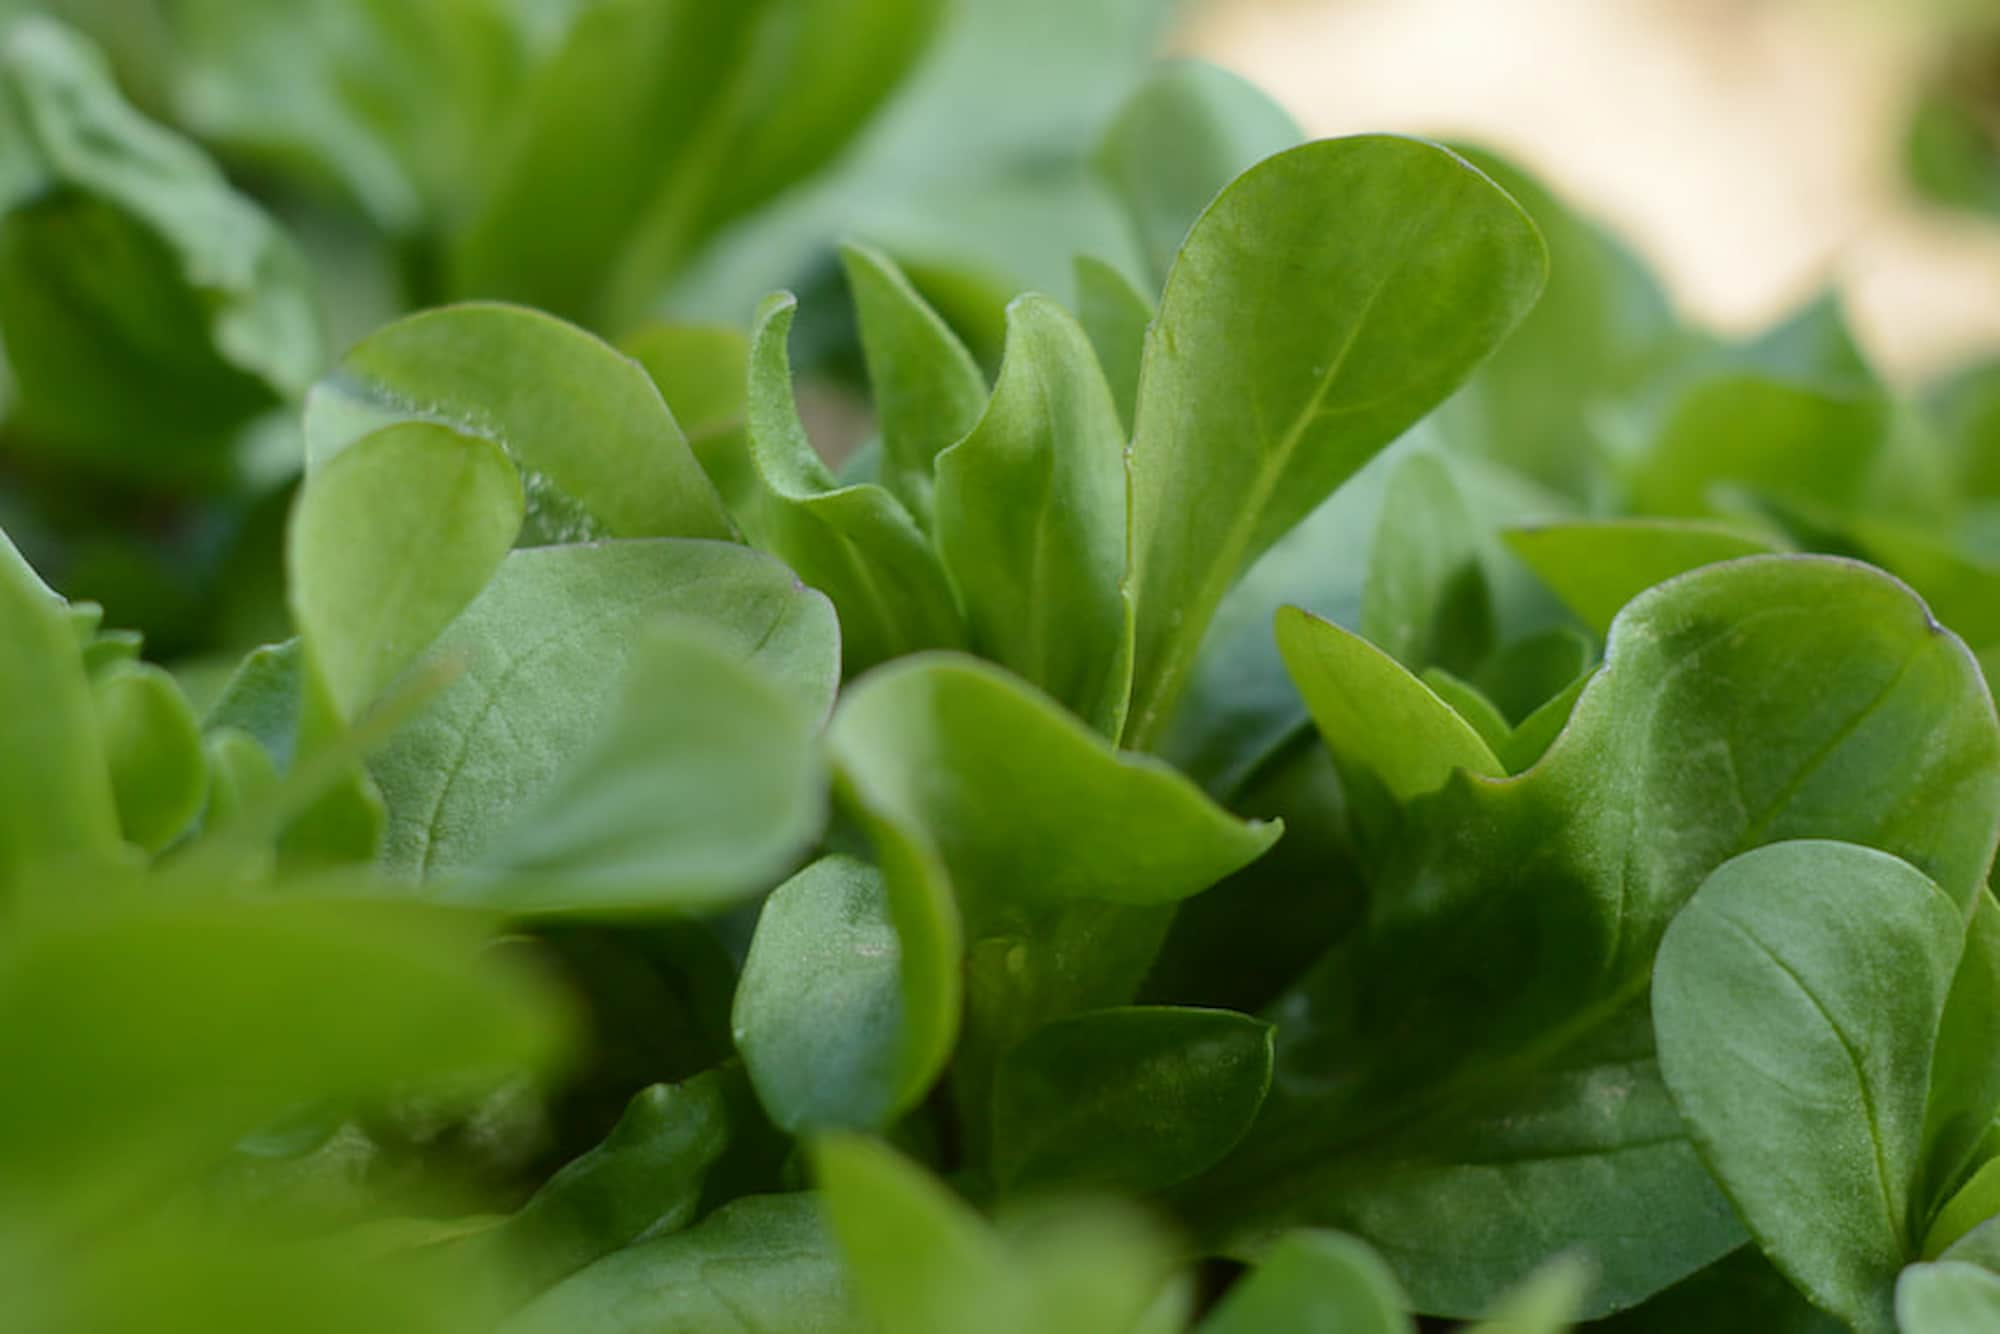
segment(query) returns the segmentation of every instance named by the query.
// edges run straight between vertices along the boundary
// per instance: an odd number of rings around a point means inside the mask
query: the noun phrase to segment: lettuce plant
[[[1220,70],[1165,66],[1105,122],[1093,191],[1129,228],[1122,253],[1083,254],[1064,292],[1015,295],[990,363],[976,325],[868,237],[839,251],[878,438],[836,467],[813,442],[791,364],[796,321],[820,295],[771,294],[735,328],[644,321],[613,342],[550,311],[488,299],[392,319],[304,377],[258,379],[266,408],[292,416],[303,477],[280,525],[284,632],[212,677],[145,661],[142,641],[0,550],[0,1047],[14,1078],[0,1116],[0,1266],[28,1329],[1174,1331],[1485,1329],[1977,1329],[2000,1311],[2000,912],[1988,887],[2000,828],[2000,726],[1989,690],[1993,377],[1977,370],[1907,402],[1875,380],[1829,301],[1742,345],[1686,330],[1624,250],[1505,161],[1373,134],[1306,144],[1278,109]],[[27,74],[0,127],[34,147],[23,245],[74,246],[100,200],[80,104],[186,173],[201,159],[111,102],[105,70],[59,28],[32,24],[6,50]],[[288,242],[269,217],[234,206],[154,237],[187,248],[172,349],[253,381],[283,348]],[[89,411],[176,423],[213,405],[172,363]],[[58,344],[13,359],[23,404],[66,394]],[[533,209],[494,246],[549,244]]]

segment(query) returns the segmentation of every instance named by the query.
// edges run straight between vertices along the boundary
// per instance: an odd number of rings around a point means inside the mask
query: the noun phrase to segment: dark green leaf
[[[1272,1028],[1258,1020],[1228,1011],[1162,1007],[1138,1007],[1085,1012],[1044,1026],[1002,1057],[994,1087],[995,1172],[1009,1188],[1060,1185],[1143,1193],[1182,1181],[1218,1161],[1249,1128],[1269,1086]]]

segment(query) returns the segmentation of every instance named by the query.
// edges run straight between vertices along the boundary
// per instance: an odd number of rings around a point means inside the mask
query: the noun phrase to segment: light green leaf
[[[1904,1334],[1957,1334],[2000,1327],[2000,1274],[1979,1266],[1952,1261],[1909,1266],[1899,1277],[1895,1291],[1896,1326]]]
[[[1247,1131],[1268,1089],[1271,1063],[1271,1026],[1230,1011],[1166,1007],[1133,1007],[1077,1014],[1042,1027],[1002,1056],[994,1087],[994,1164],[997,1177],[1009,1189],[1033,1187],[1098,1188],[1140,1195],[1184,1180],[1218,1161]]]
[[[1105,735],[1117,737],[1130,688],[1132,622],[1125,590],[1125,478],[1123,436],[1111,398],[1083,329],[1049,299],[1028,295],[1008,307],[1008,346],[998,386],[977,428],[937,458],[936,542],[963,603],[974,649],[1047,692]]]
[[[1166,722],[1223,593],[1249,564],[1375,454],[1445,397],[1509,331],[1536,298],[1547,263],[1534,227],[1508,198],[1455,156],[1433,145],[1385,136],[1312,143],[1260,163],[1222,193],[1197,222],[1177,260],[1147,344],[1132,453],[1131,543],[1137,622],[1134,699],[1125,738],[1134,748],[1150,745]]]
[[[1078,294],[1077,316],[1090,338],[1116,406],[1122,433],[1128,438],[1135,409],[1146,330],[1155,314],[1152,302],[1119,269],[1094,257],[1080,256],[1074,261],[1074,279]]]
[[[119,815],[97,711],[68,609],[37,577],[0,532],[0,753],[14,758],[0,766],[0,902],[14,898],[38,866],[110,861],[119,855]]]
[[[1593,1277],[1588,1265],[1565,1255],[1550,1262],[1505,1296],[1488,1317],[1470,1328],[1466,1334],[1563,1334],[1570,1330],[1588,1292]]]
[[[1280,610],[1275,628],[1281,653],[1323,739],[1345,774],[1367,774],[1382,785],[1397,803],[1406,803],[1440,787],[1459,769],[1490,778],[1506,773],[1473,726],[1395,660],[1365,640],[1294,607]]]
[[[1187,780],[1157,760],[1119,752],[1048,700],[997,668],[955,655],[925,655],[882,668],[846,691],[828,734],[835,761],[865,803],[934,841],[970,917],[982,923],[1028,908],[1085,900],[1139,906],[1169,903],[1192,894],[1263,853],[1281,832],[1276,824],[1237,821],[1203,797]],[[1037,799],[1023,806],[1018,794],[1033,791]]]
[[[119,664],[92,681],[106,761],[125,839],[150,852],[159,852],[183,832],[201,811],[209,782],[199,728],[191,707],[172,677],[162,669],[146,664]]]
[[[806,583],[826,593],[840,613],[845,671],[851,676],[881,661],[925,648],[961,646],[965,633],[957,606],[935,552],[906,509],[885,489],[872,483],[839,486],[807,439],[794,402],[787,346],[797,301],[777,295],[764,303],[752,332],[748,418],[752,452],[760,482],[759,493],[743,523],[753,540],[789,564]]]
[[[723,1074],[709,1073],[679,1085],[654,1084],[637,1092],[605,1140],[561,1169],[501,1225],[478,1234],[469,1247],[500,1262],[496,1269],[509,1290],[524,1298],[539,1293],[602,1258],[635,1243],[679,1231],[694,1218],[708,1172],[729,1144],[731,1132]]]
[[[980,420],[989,396],[984,374],[952,330],[885,254],[851,243],[840,251],[854,304],[882,441],[880,480],[924,528],[931,527],[934,460],[946,448],[961,440]]]
[[[744,646],[741,624],[677,619],[646,628],[631,645],[625,665],[626,682],[601,734],[557,773],[548,787],[517,809],[467,869],[441,890],[450,898],[527,914],[610,913],[698,914],[717,911],[776,882],[816,837],[825,819],[825,776],[816,740],[817,720],[783,680],[747,661],[764,646]]]
[[[854,858],[836,855],[818,860],[781,886],[765,901],[739,981],[732,1014],[733,1036],[762,1104],[784,1131],[882,1129],[925,1094],[941,1063],[928,1033],[935,1019],[956,1010],[956,994],[939,998],[935,981],[958,970],[959,952],[955,935],[899,930],[893,905],[899,891],[882,871]]]
[[[1941,1202],[1923,1235],[1919,1258],[1933,1261],[1981,1224],[2000,1215],[2000,1159],[1989,1159],[1981,1165],[1955,1193]]]
[[[478,595],[513,544],[523,522],[522,482],[506,454],[490,441],[429,423],[414,421],[384,428],[355,442],[316,471],[302,487],[291,519],[287,550],[292,609],[305,646],[343,717],[352,720]]]
[[[739,655],[778,682],[808,720],[825,716],[837,681],[838,629],[827,603],[774,561],[733,545],[676,540],[653,540],[520,550],[508,555],[494,579],[411,671],[454,665],[459,672],[423,711],[397,731],[370,762],[391,814],[383,862],[394,871],[423,878],[480,863],[508,832],[526,833],[521,817],[600,741],[611,741],[632,650],[647,627],[669,616],[695,619],[728,638]],[[664,810],[649,818],[678,819]],[[749,766],[761,757],[736,757]]]
[[[1325,1231],[1297,1231],[1277,1243],[1199,1326],[1199,1334],[1254,1334],[1281,1329],[1302,1334],[1411,1334],[1416,1327],[1407,1312],[1405,1298],[1392,1272],[1366,1244],[1350,1236]]]
[[[1916,870],[1888,854],[1847,844],[1814,841],[1779,844],[1747,853],[1715,870],[1664,934],[1653,986],[1661,1069],[1708,1163],[1766,1252],[1816,1303],[1862,1330],[1893,1331],[1892,1298],[1895,1277],[1921,1241],[1913,1232],[1933,1042],[1963,938],[1963,914],[1954,899]]]
[[[1505,533],[1507,544],[1595,633],[1603,634],[1626,603],[1648,588],[1700,566],[1774,551],[1773,543],[1719,523],[1688,520],[1624,519],[1583,521],[1515,529]]]
[[[318,1098],[380,1097],[408,1082],[486,1077],[548,1065],[565,1035],[562,1012],[549,991],[478,958],[486,933],[480,920],[416,905],[293,897],[265,903],[188,900],[86,913],[12,939],[0,959],[0,1060],[36,1075],[0,1105],[0,1157],[12,1190],[29,1193],[62,1217],[84,1219],[103,1209],[110,1217],[192,1179],[243,1135]]]
[[[477,302],[423,312],[382,328],[355,345],[307,397],[305,425],[309,466],[317,474],[338,454],[387,424],[412,420],[432,422],[493,441],[513,460],[526,492],[526,543],[577,542],[600,537],[729,537],[733,529],[716,493],[655,386],[642,369],[588,333],[537,311]]]
[[[924,1334],[945,1329],[980,1334],[1032,1329],[1033,1295],[1017,1280],[1002,1245],[979,1216],[941,1184],[878,1142],[849,1136],[829,1136],[814,1143],[813,1160],[827,1218],[850,1273],[860,1305],[874,1318],[883,1334]]]
[[[815,1334],[862,1334],[868,1328],[851,1313],[846,1278],[813,1195],[743,1197],[727,1204],[693,1228],[641,1242],[600,1259],[549,1291],[502,1327],[502,1334],[572,1334],[583,1329],[598,1334],[771,1334],[776,1331],[811,1331]]]
[[[1157,283],[1163,283],[1193,222],[1224,187],[1259,161],[1297,145],[1305,136],[1289,115],[1256,86],[1230,71],[1199,61],[1185,60],[1165,65],[1127,98],[1097,148],[1094,165],[1124,206]]]
[[[739,516],[754,492],[755,472],[750,459],[745,415],[748,371],[748,342],[742,331],[728,327],[656,323],[643,326],[620,341],[620,350],[637,361],[650,376],[687,436],[688,444],[733,516]]]

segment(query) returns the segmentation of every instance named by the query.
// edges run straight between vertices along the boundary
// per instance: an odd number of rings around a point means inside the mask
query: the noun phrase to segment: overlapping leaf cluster
[[[1424,1314],[1493,1328],[1971,1330],[2000,1319],[2000,913],[1987,886],[2000,829],[2000,728],[1983,671],[1999,650],[2000,378],[1975,370],[1911,402],[1876,382],[1827,301],[1747,345],[1685,330],[1629,256],[1502,161],[1389,136],[1309,143],[1253,89],[1199,64],[1160,70],[1103,127],[1092,195],[1130,228],[1112,248],[1043,237],[1084,254],[1051,297],[882,229],[837,255],[879,437],[834,470],[808,435],[791,360],[801,300],[772,295],[735,328],[626,318],[705,237],[766,193],[832,147],[784,122],[572,96],[576,82],[732,107],[774,78],[816,131],[874,75],[832,61],[786,80],[767,61],[870,6],[600,4],[507,30],[531,78],[464,39],[506,7],[433,5],[395,31],[478,89],[529,81],[511,167],[473,167],[423,100],[357,99],[335,63],[318,102],[249,83],[231,54],[397,20],[366,5],[225,24],[255,7],[167,5],[207,78],[156,70],[218,143],[312,166],[390,222],[422,230],[427,279],[555,308],[467,301],[395,318],[322,365],[307,265],[193,145],[132,111],[81,38],[42,19],[9,30],[0,78],[0,320],[17,383],[7,431],[62,456],[200,454],[274,404],[301,443],[279,533],[284,636],[241,656],[223,682],[170,673],[0,545],[0,1055],[0,1267],[27,1329],[1397,1331]],[[655,112],[676,128],[666,183],[593,214],[547,186]],[[658,48],[615,25],[649,21],[751,44],[693,81],[612,77]],[[897,50],[927,7],[902,4],[869,29]]]

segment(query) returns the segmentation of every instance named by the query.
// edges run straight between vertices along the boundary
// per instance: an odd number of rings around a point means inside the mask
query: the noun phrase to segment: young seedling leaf
[[[1308,1334],[1413,1334],[1415,1327],[1394,1274],[1366,1244],[1353,1237],[1325,1231],[1297,1231],[1280,1240],[1199,1326],[1199,1334],[1255,1334],[1259,1331],[1282,1329]]]
[[[1310,144],[1265,160],[1229,186],[1201,216],[1182,247],[1148,338],[1132,450],[1131,542],[1137,625],[1134,700],[1125,740],[1140,748],[1156,739],[1179,695],[1203,634],[1228,588],[1252,562],[1375,454],[1450,393],[1533,305],[1547,264],[1534,227],[1509,198],[1450,152],[1416,140],[1366,136]]]
[[[1125,445],[1114,407],[1084,330],[1052,301],[1028,295],[1008,307],[1008,347],[997,388],[976,428],[937,458],[935,538],[939,552],[963,603],[973,649],[1045,691],[1109,738],[1118,736],[1130,687],[1132,613],[1125,591]]]

